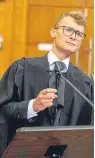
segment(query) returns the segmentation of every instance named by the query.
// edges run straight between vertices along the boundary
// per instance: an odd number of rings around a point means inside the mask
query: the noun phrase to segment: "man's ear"
[[[56,31],[53,27],[50,31],[50,34],[52,38],[55,38],[56,36]]]

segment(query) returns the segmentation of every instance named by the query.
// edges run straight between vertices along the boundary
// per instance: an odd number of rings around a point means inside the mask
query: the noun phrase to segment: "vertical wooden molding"
[[[79,51],[78,49],[75,53],[75,64],[78,68],[79,60]]]
[[[13,24],[13,34],[12,49],[12,60],[14,61],[18,59],[26,56],[26,44],[27,38],[26,40],[27,28],[27,14],[28,4],[28,0],[14,0],[14,9]]]
[[[89,48],[88,61],[88,76],[93,75],[91,73],[92,61],[92,54],[93,42],[91,37],[89,40]]]
[[[10,1],[5,0],[7,1],[2,1],[2,4],[0,1],[0,34],[3,38],[4,39],[3,44],[3,46],[1,50],[0,51],[0,78],[1,78],[5,71],[11,63],[12,61],[11,62],[11,57],[12,41],[11,43],[12,39],[12,28],[13,12],[13,4],[14,0],[8,0]]]

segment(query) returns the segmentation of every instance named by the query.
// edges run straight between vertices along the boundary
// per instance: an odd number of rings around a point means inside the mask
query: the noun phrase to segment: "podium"
[[[56,158],[60,158],[58,157],[65,158],[94,158],[94,127],[92,126],[68,126],[64,127],[59,126],[57,127],[34,127],[22,128],[18,129],[16,134],[9,145],[8,146],[3,156],[3,158],[50,158],[54,156]],[[52,153],[52,155],[48,155],[51,154],[53,147],[55,148],[55,151],[60,150],[61,150],[61,156],[57,157],[55,153]]]

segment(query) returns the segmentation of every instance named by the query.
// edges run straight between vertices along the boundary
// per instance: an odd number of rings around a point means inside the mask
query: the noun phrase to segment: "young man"
[[[74,85],[89,99],[93,102],[93,87],[92,82],[88,76],[87,76],[76,67],[75,67],[70,63],[69,58],[72,53],[76,51],[80,48],[81,44],[85,37],[86,20],[83,14],[79,12],[70,12],[60,16],[57,21],[53,29],[51,29],[50,33],[53,39],[53,45],[52,49],[46,56],[38,58],[24,59],[24,58],[13,63],[8,69],[4,75],[1,81],[0,86],[0,107],[2,107],[2,111],[6,117],[9,122],[9,136],[13,134],[17,128],[24,126],[52,126],[56,125],[55,120],[51,121],[52,116],[50,115],[50,111],[53,106],[55,100],[61,97],[55,87],[49,86],[50,77],[55,66],[55,61],[59,61],[65,64],[66,74],[66,78]],[[92,115],[93,109],[90,104],[77,93],[72,87],[65,83],[65,89],[64,86],[61,90],[63,96],[64,100],[61,107],[57,109],[56,116],[60,108],[59,118],[57,124],[58,125],[66,126],[67,125],[90,125],[93,121]],[[46,71],[50,69],[52,71]]]

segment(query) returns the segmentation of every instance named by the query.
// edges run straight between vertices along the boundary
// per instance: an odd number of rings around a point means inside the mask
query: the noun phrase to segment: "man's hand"
[[[53,105],[53,101],[56,97],[57,98],[56,92],[58,91],[56,89],[48,88],[46,89],[45,89],[41,91],[40,92],[37,97],[34,101],[33,106],[33,110],[36,112],[42,111],[46,109],[48,107],[52,106]]]

